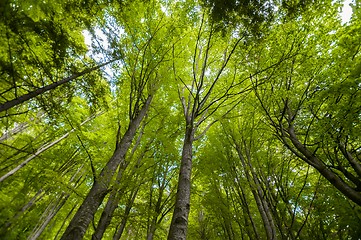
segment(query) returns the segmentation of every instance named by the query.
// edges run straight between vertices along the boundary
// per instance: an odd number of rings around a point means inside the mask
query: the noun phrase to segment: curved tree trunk
[[[346,183],[345,181],[332,171],[316,156],[304,145],[300,142],[295,132],[293,125],[291,124],[287,130],[289,137],[288,137],[291,141],[294,147],[293,149],[284,139],[284,142],[291,151],[295,152],[295,149],[304,156],[297,156],[299,157],[318,170],[322,176],[326,178],[329,182],[348,198],[361,207],[361,193],[356,190]]]

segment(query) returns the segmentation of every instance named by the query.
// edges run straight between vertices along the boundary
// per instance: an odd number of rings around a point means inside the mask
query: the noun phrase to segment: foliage
[[[82,203],[119,146],[120,141],[151,95],[153,101],[133,137],[123,160],[109,179],[106,195],[93,217],[84,238],[92,239],[113,192],[118,197],[112,217],[104,232],[103,239],[112,239],[116,233],[121,233],[121,239],[166,239],[172,222],[172,215],[177,198],[178,175],[183,163],[185,140],[190,140],[190,159],[192,174],[188,182],[191,192],[187,239],[358,239],[361,234],[361,163],[360,146],[361,82],[360,31],[361,7],[354,2],[352,18],[345,24],[341,23],[339,13],[340,1],[239,1],[31,1],[9,0],[0,2],[0,105],[72,76],[77,76],[67,82],[0,112],[0,239],[60,239]],[[76,75],[88,69],[86,74]]]

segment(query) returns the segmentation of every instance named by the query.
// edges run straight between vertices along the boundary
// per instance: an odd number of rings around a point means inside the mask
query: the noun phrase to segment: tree
[[[82,204],[73,218],[61,239],[81,239],[85,233],[97,210],[109,190],[112,179],[116,171],[121,165],[125,165],[125,156],[142,121],[147,114],[156,89],[156,84],[160,81],[160,77],[156,71],[162,65],[160,65],[167,54],[170,48],[166,46],[162,46],[157,43],[157,35],[163,27],[161,18],[157,24],[150,28],[146,28],[143,33],[144,37],[141,43],[133,41],[134,34],[131,29],[124,29],[129,31],[123,40],[125,44],[129,44],[134,46],[134,56],[130,55],[129,49],[120,53],[124,56],[122,59],[124,69],[128,75],[126,80],[130,80],[129,85],[129,104],[127,107],[128,111],[129,121],[127,129],[123,136],[120,135],[120,128],[118,131],[118,135],[116,144],[116,148],[112,156],[100,173],[95,179],[93,186]],[[149,11],[156,11],[156,8],[152,9],[148,8]]]
[[[278,91],[270,101],[266,100],[267,92],[260,93],[260,89],[256,91],[256,95],[281,141],[298,157],[315,168],[340,191],[347,197],[359,205],[361,204],[360,185],[360,163],[356,158],[357,138],[353,138],[353,129],[358,126],[356,117],[358,106],[353,104],[353,99],[357,99],[357,91],[354,90],[357,79],[350,77],[350,70],[343,71],[342,75],[338,74],[339,78],[330,77],[330,72],[336,71],[340,73],[336,60],[332,58],[339,51],[337,47],[332,46],[332,42],[339,42],[332,34],[329,38],[323,38],[319,40],[314,36],[310,37],[307,28],[300,32],[301,38],[295,39],[294,43],[307,49],[304,54],[299,47],[294,58],[282,66],[279,71],[289,68],[282,74],[276,74],[271,78],[272,92]],[[333,11],[328,24],[317,26],[320,31],[331,31],[337,23],[335,19],[331,17],[335,15]],[[315,22],[323,21],[323,16],[313,18]],[[290,29],[298,29],[300,25],[289,25]],[[319,50],[315,41],[324,47],[322,51]],[[345,55],[343,62],[347,65],[347,59],[351,59]],[[327,62],[331,56],[333,62]],[[316,59],[319,64],[314,64]],[[341,117],[345,120],[340,122]],[[344,106],[346,101],[348,106]],[[340,109],[345,109],[345,112]]]
[[[195,46],[194,53],[192,57],[192,67],[188,67],[192,74],[186,72],[178,73],[178,69],[174,63],[173,69],[175,78],[183,84],[183,89],[187,89],[187,95],[181,95],[181,90],[179,90],[179,97],[182,104],[185,121],[185,132],[182,150],[182,156],[179,174],[176,201],[169,233],[168,239],[185,239],[187,234],[188,216],[190,208],[190,199],[191,177],[193,150],[193,142],[202,137],[209,128],[215,121],[210,122],[197,137],[196,133],[202,123],[206,122],[210,117],[222,104],[228,98],[231,93],[232,83],[227,86],[227,81],[224,83],[226,90],[223,92],[216,91],[216,87],[221,84],[222,79],[222,75],[228,64],[241,39],[229,36],[225,43],[232,42],[230,46],[226,45],[224,50],[222,44],[213,48],[214,44],[213,42],[216,34],[212,25],[208,26],[203,24],[205,15],[203,15],[198,32],[195,36]],[[215,56],[211,57],[212,51],[223,51],[223,56],[221,55],[220,60],[216,60]],[[188,85],[182,78],[188,78],[192,79]],[[215,73],[208,75],[206,72],[214,69]]]
[[[62,85],[66,85],[61,93],[67,92],[66,98],[70,98],[76,92],[68,83],[75,79],[86,84],[75,85],[85,91],[84,85],[93,89],[96,96],[95,86],[101,86],[90,73],[114,61],[110,60],[105,63],[95,64],[93,60],[84,56],[86,52],[82,30],[90,28],[94,21],[90,19],[91,13],[99,7],[91,0],[80,9],[76,1],[70,1],[65,4],[57,1],[47,2],[9,0],[4,2],[0,9],[2,13],[1,24],[2,32],[1,39],[5,43],[2,47],[0,58],[1,67],[0,112],[7,111],[3,114],[12,114],[17,111],[9,109],[22,104],[27,101],[35,98],[37,103],[31,104],[23,109],[41,106],[47,107],[41,95]],[[62,13],[68,12],[68,17],[64,18]],[[65,95],[57,93],[63,99]],[[80,77],[89,74],[84,78]]]
[[[358,199],[360,194],[360,141],[359,137],[360,95],[360,10],[358,2],[352,5],[353,13],[350,22],[341,24],[339,13],[342,3],[335,1],[156,1],[27,1],[9,0],[0,3],[0,38],[3,43],[0,48],[0,125],[0,238],[9,239],[224,239],[356,239],[360,236],[361,210]]]

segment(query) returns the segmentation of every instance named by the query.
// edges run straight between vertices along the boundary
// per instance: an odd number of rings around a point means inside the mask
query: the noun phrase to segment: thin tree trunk
[[[127,165],[125,163],[119,170],[117,175],[116,184],[113,188],[114,188],[111,192],[106,205],[102,213],[97,226],[94,233],[93,232],[92,239],[95,240],[101,240],[104,233],[106,229],[110,223],[114,212],[117,207],[121,197],[119,186],[122,176],[122,174],[125,169]]]
[[[21,96],[14,99],[6,102],[2,104],[0,104],[0,112],[5,111],[13,107],[31,99],[40,95],[46,92],[56,88],[59,86],[69,82],[79,77],[96,70],[113,62],[119,59],[115,59],[110,61],[109,61],[94,67],[85,70],[79,73],[73,74],[73,75],[53,83],[43,87],[37,89],[33,91]]]
[[[268,236],[270,240],[276,240],[277,238],[277,233],[276,228],[271,211],[269,208],[269,204],[262,188],[258,177],[252,165],[250,160],[250,156],[248,154],[248,163],[256,188],[258,197],[261,204],[261,210],[265,216],[267,237]]]
[[[32,160],[38,156],[42,153],[54,146],[60,142],[64,139],[68,137],[71,133],[75,131],[74,127],[73,129],[68,132],[59,138],[52,142],[44,145],[41,147],[33,154],[14,168],[4,175],[0,177],[0,183],[6,179],[14,174],[25,166]],[[80,126],[84,125],[86,123],[91,120],[94,116],[91,116],[81,123]]]
[[[139,113],[129,122],[128,128],[120,142],[117,146],[112,156],[97,178],[82,204],[74,216],[62,237],[61,240],[78,240],[82,239],[99,206],[108,192],[110,183],[116,170],[120,164],[124,163],[124,158],[128,150],[140,124],[148,110],[153,96],[149,96]]]
[[[12,129],[5,132],[0,138],[0,142],[4,141],[8,139],[16,134],[21,132],[28,128],[29,126],[30,125],[26,122],[24,123],[22,123]]]
[[[71,215],[73,211],[74,211],[77,206],[78,205],[74,205],[65,218],[65,220],[64,218],[62,224],[57,232],[56,237],[55,235],[54,239],[58,239],[58,237],[61,231],[67,220]]]
[[[127,167],[130,161],[120,165],[118,172],[116,180],[105,207],[102,213],[95,231],[92,236],[92,240],[98,240],[102,239],[103,235],[110,223],[114,212],[117,207],[122,195],[121,196],[122,189],[120,189],[121,180],[123,176],[123,173]],[[145,123],[142,128],[135,144],[132,149],[130,156],[127,158],[132,159],[133,156],[140,143],[144,131]],[[144,151],[138,159],[138,161],[135,167],[132,171],[131,175],[133,176],[135,173],[135,171],[138,167],[145,154]]]
[[[130,211],[132,207],[138,192],[140,186],[141,185],[137,186],[135,190],[131,193],[131,196],[127,204],[125,211],[124,216],[121,222],[121,223],[114,234],[113,239],[114,240],[119,240],[123,233],[129,216]]]
[[[30,240],[36,240],[42,233],[48,225],[50,222],[62,207],[63,207],[70,195],[69,193],[63,192],[60,196],[52,206],[50,204],[43,214],[42,219],[38,222],[41,222],[41,224],[35,227],[32,233],[28,238]],[[82,178],[82,175],[79,176],[77,181],[74,181],[74,180],[78,175],[83,167],[83,165],[77,169],[77,170],[70,179],[69,183],[71,184],[74,182],[74,187],[77,187],[80,179]]]
[[[150,228],[149,226],[148,231],[146,239],[149,240],[153,240],[154,235],[157,227],[157,220],[161,210],[160,206],[161,204],[161,197],[159,197],[156,206],[156,210],[154,215],[151,221]]]
[[[168,235],[168,240],[184,240],[186,239],[188,223],[188,217],[190,209],[190,196],[191,180],[192,158],[192,147],[194,139],[194,130],[192,125],[187,120],[187,124],[183,147],[182,153],[182,157],[179,176],[178,181],[178,186],[176,196],[176,201],[172,218],[170,229]]]
[[[5,235],[8,230],[13,223],[23,214],[38,201],[44,197],[44,192],[41,188],[28,203],[22,207],[20,211],[10,220],[6,221],[4,225],[3,225],[0,233],[0,237],[4,237],[5,239]]]
[[[250,220],[253,232],[254,232],[255,236],[256,239],[260,239],[260,234],[259,236],[258,230],[255,223],[249,208],[249,204],[242,185],[238,182],[240,182],[238,175],[237,178],[237,182],[236,180],[237,186],[237,187],[236,191],[238,195],[242,202],[242,208],[244,216],[244,218],[246,226],[246,231],[249,236],[249,237],[251,240],[253,236],[250,231],[248,225],[248,219]]]
[[[29,122],[24,122],[20,123],[14,123],[18,125],[13,128],[4,132],[3,134],[0,138],[0,142],[1,142],[13,137],[17,134],[22,132],[27,129],[30,125]],[[32,117],[29,119],[34,125],[34,123],[36,124],[40,118],[44,115],[44,113],[43,111],[39,111],[36,115],[36,117]]]
[[[36,227],[33,232],[28,238],[28,240],[35,240],[42,234],[46,227],[53,218],[63,206],[67,200],[69,196],[69,194],[63,193],[59,198],[52,206],[50,204],[48,207],[45,211],[43,215],[44,220],[41,222],[40,226]]]
[[[152,218],[150,227],[147,229],[149,229],[147,235],[147,240],[152,240],[154,236],[154,234],[156,230],[158,217],[161,213],[162,209],[161,202],[162,204],[162,197],[165,185],[165,182],[163,178],[163,183],[159,191],[159,193],[157,201],[155,207],[155,211]]]
[[[0,183],[6,179],[14,174],[25,166],[32,160],[39,155],[55,145],[60,142],[64,139],[68,137],[70,133],[71,133],[76,129],[72,129],[67,133],[62,136],[56,140],[50,143],[43,146],[37,151],[17,166],[4,175],[0,177]]]
[[[149,231],[147,235],[147,238],[145,239],[149,240],[153,240],[156,229],[156,222],[153,222],[153,220],[149,229]]]
[[[268,203],[265,202],[262,190],[260,186],[260,184],[256,176],[255,175],[254,171],[251,170],[252,166],[249,161],[249,158],[248,160],[248,164],[246,164],[246,160],[243,155],[241,150],[239,144],[234,141],[235,143],[237,152],[243,166],[246,176],[248,182],[249,182],[251,189],[252,193],[254,197],[259,211],[263,222],[267,237],[267,239],[272,240],[273,240],[277,239],[276,232],[272,217],[268,214],[267,213],[268,210],[269,212]]]

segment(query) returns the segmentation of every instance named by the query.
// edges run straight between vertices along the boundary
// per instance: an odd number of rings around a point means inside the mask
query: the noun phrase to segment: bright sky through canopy
[[[347,23],[350,19],[352,15],[352,9],[350,5],[352,2],[352,0],[345,0],[344,3],[343,7],[342,8],[341,15],[341,19],[343,24]]]

